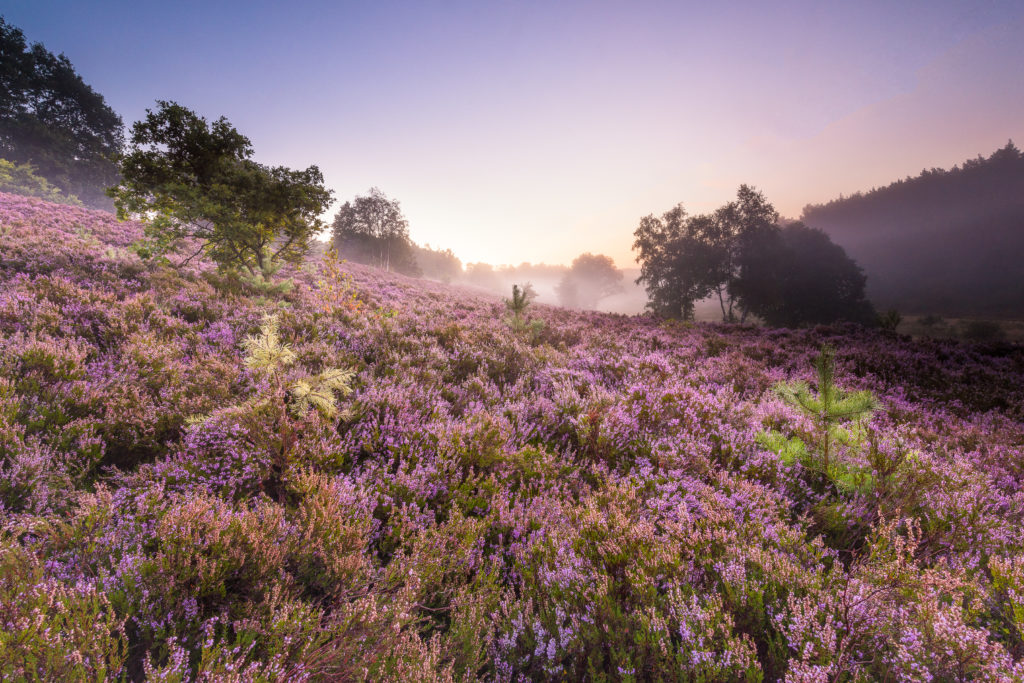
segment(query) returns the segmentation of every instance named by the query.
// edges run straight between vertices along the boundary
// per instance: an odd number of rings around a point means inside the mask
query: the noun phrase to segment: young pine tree
[[[356,374],[355,369],[329,368],[318,374],[307,376],[291,384],[288,388],[291,412],[297,417],[304,415],[310,408],[314,408],[326,418],[349,417],[348,411],[340,412],[337,406],[337,396],[348,396],[352,391],[352,382]],[[242,344],[246,352],[245,365],[251,369],[258,370],[269,374],[280,392],[283,379],[283,369],[295,362],[296,357],[293,351],[280,340],[277,316],[267,314],[260,328],[260,334],[248,337]]]
[[[845,392],[835,385],[835,349],[827,344],[822,346],[820,354],[813,362],[817,373],[817,395],[812,391],[806,382],[784,383],[777,386],[775,390],[782,400],[802,411],[814,421],[818,435],[818,445],[822,460],[821,465],[824,472],[829,475],[834,448],[833,429],[841,423],[851,420],[859,420],[869,415],[878,407],[878,400],[869,391]]]
[[[506,320],[514,332],[529,331],[535,335],[539,332],[543,325],[542,321],[536,320],[528,322],[526,316],[526,312],[536,295],[531,283],[527,283],[522,288],[517,284],[513,284],[512,299],[505,299],[505,305],[511,316]]]

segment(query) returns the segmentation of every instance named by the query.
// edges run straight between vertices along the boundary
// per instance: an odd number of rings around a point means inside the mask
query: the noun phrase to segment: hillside
[[[296,288],[276,299],[263,298],[202,263],[182,273],[134,253],[141,227],[96,212],[0,194],[0,679],[95,680],[124,675],[131,680],[708,680],[1021,680],[1024,676],[1024,349],[897,337],[853,327],[791,331],[705,324],[693,326],[534,305],[543,326],[535,335],[512,333],[499,299],[351,265],[314,261],[290,273]],[[771,390],[779,381],[814,380],[812,361],[824,341],[837,347],[837,385],[872,392],[881,406],[864,424],[841,423],[829,435],[832,459],[821,465],[822,431]],[[339,415],[299,402],[296,381],[317,385],[331,368],[352,369],[351,394],[338,393]],[[264,335],[262,357],[247,343],[271,312],[277,315],[279,343]]]
[[[820,205],[806,206],[801,220],[826,232],[861,265],[867,276],[867,295],[881,308],[895,307],[905,313],[956,316],[1000,316],[1024,319],[1024,281],[1019,257],[1024,251],[1024,154],[1010,143],[987,158],[970,159],[958,168],[924,170],[919,176]]]

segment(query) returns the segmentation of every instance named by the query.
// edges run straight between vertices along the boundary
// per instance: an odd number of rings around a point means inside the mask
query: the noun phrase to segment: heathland
[[[905,337],[852,325],[780,330],[745,325],[694,324],[528,305],[513,311],[497,297],[315,256],[280,272],[293,286],[271,292],[222,273],[202,258],[179,268],[145,253],[140,226],[100,212],[0,194],[0,678],[7,680],[692,680],[715,681],[1020,680],[1024,675],[1024,351],[1019,346]]]

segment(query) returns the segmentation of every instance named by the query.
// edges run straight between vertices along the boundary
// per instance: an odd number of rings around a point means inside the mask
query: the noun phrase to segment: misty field
[[[198,260],[180,271],[139,255],[140,227],[103,213],[0,194],[0,680],[738,681],[1024,680],[1024,351],[1020,346],[912,339],[849,325],[787,331],[738,325],[686,324],[533,305],[524,324],[511,324],[501,299],[318,257],[287,273],[296,286],[286,294],[262,294]],[[801,391],[808,402],[823,392],[814,364],[825,344],[835,348],[835,391],[873,400],[875,409],[825,420],[785,398]]]

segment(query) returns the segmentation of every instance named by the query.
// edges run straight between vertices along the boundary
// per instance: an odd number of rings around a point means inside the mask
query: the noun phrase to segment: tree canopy
[[[422,246],[412,244],[416,262],[424,277],[445,282],[450,282],[461,277],[463,273],[463,266],[461,261],[449,248],[444,250],[431,248],[429,244]]]
[[[737,281],[737,294],[743,308],[757,315],[770,325],[780,327],[796,327],[803,324],[829,323],[842,320],[872,325],[877,314],[865,297],[866,278],[858,265],[823,232],[796,221],[775,232],[766,233],[752,243],[743,260],[743,276]]]
[[[104,190],[117,182],[117,158],[124,146],[123,122],[99,94],[83,81],[66,56],[52,54],[40,43],[28,44],[22,31],[0,18],[0,157],[18,164],[31,164],[36,172],[67,195],[74,195],[93,208],[112,208]]]
[[[593,309],[601,299],[622,291],[623,275],[609,256],[584,253],[577,257],[556,288],[556,292],[563,306],[586,309]]]
[[[173,102],[159,101],[157,110],[147,110],[147,118],[133,124],[130,149],[121,162],[122,182],[113,191],[120,217],[137,216],[149,219],[149,233],[164,246],[188,237],[199,241],[197,253],[205,252],[225,269],[242,269],[267,282],[282,262],[297,262],[308,249],[310,240],[323,226],[318,217],[330,203],[332,193],[324,187],[322,174],[315,165],[301,171],[261,165],[252,160],[252,143],[223,117],[211,124],[197,114]]]
[[[636,282],[645,284],[649,298],[648,309],[670,317],[692,318],[696,301],[715,295],[720,305],[723,321],[743,320],[751,313],[773,325],[788,326],[844,320],[867,322],[873,319],[873,310],[864,297],[865,278],[856,264],[827,235],[800,224],[780,227],[778,213],[760,192],[742,184],[736,199],[710,214],[688,216],[679,204],[661,217],[645,216],[634,234],[642,274]]]
[[[642,218],[636,231],[633,249],[639,252],[637,259],[641,266],[641,274],[635,282],[645,285],[649,300],[647,306],[654,313],[672,318],[693,319],[695,302],[708,296],[721,281],[722,255],[712,221],[706,216],[689,217],[680,203],[658,218],[651,215]]]
[[[375,187],[370,189],[367,195],[358,196],[341,206],[333,221],[333,239],[336,250],[346,259],[388,270],[392,270],[409,275],[417,276],[421,274],[408,231],[408,222],[401,210],[400,203],[387,197],[382,191]]]

